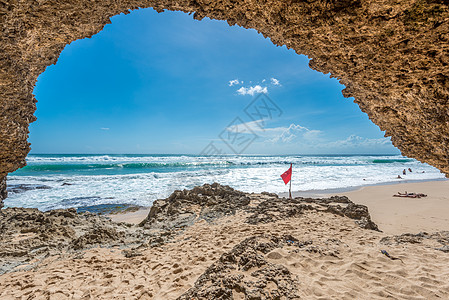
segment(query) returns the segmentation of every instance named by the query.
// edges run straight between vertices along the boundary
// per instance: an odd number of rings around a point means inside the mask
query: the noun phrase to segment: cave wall
[[[394,145],[401,150],[402,154],[430,164],[449,174],[448,148],[449,142],[449,69],[448,43],[449,39],[449,0],[219,0],[163,0],[159,1],[105,0],[101,1],[81,0],[51,1],[41,0],[15,1],[1,0],[0,8],[0,182],[4,182],[5,175],[27,164],[25,158],[31,147],[27,141],[29,123],[35,121],[36,101],[32,92],[38,76],[50,65],[56,63],[59,55],[66,45],[75,40],[91,36],[102,30],[112,16],[139,8],[152,7],[161,12],[165,9],[193,13],[193,18],[200,20],[205,17],[227,21],[229,25],[238,25],[257,30],[277,45],[284,45],[311,58],[310,67],[324,73],[330,73],[346,86],[342,93],[346,97],[354,97],[361,110],[391,138]]]
[[[7,194],[6,189],[6,176],[2,178],[0,178],[0,209],[4,206],[3,204],[3,200],[6,199]]]

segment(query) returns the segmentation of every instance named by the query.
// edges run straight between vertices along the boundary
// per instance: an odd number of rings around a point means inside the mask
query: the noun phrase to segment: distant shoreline
[[[366,187],[373,186],[384,186],[406,184],[424,182],[445,181],[449,181],[449,179],[445,178],[438,178],[436,179],[423,179],[421,180],[417,179],[413,180],[409,179],[402,179],[395,182],[395,181],[380,183],[367,184],[365,185],[351,187],[339,188],[324,189],[314,190],[303,190],[305,191],[297,190],[292,190],[292,197],[326,197],[333,194],[338,194],[350,192],[358,191]],[[283,192],[281,193],[276,193],[281,197],[288,197],[288,192]]]

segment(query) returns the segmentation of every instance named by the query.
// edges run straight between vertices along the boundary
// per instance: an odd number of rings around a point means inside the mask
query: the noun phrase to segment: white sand
[[[356,191],[337,193],[337,195],[345,195],[354,202],[368,206],[372,219],[379,227],[383,231],[389,234],[418,233],[422,231],[429,232],[449,230],[449,181],[434,181],[365,187]],[[404,193],[405,191],[410,192],[427,194],[427,197],[419,198],[404,198],[392,197],[398,192]]]

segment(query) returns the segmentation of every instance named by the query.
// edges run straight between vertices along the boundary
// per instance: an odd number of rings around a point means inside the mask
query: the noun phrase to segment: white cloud
[[[271,78],[271,84],[275,85],[276,86],[280,85],[280,84],[279,80],[275,78]]]
[[[351,148],[358,147],[356,148],[364,147],[366,148],[380,146],[386,146],[391,145],[391,143],[390,139],[386,138],[372,139],[361,137],[356,135],[352,135],[347,138],[343,140],[339,140],[334,142],[329,143],[330,146],[338,148]]]
[[[287,126],[269,127],[265,127],[266,121],[262,120],[256,120],[228,127],[227,130],[233,132],[239,132],[242,134],[250,134],[255,133],[259,138],[260,147],[281,147],[283,149],[291,149],[288,151],[302,151],[314,153],[355,153],[357,154],[382,152],[394,150],[394,148],[389,138],[378,138],[373,139],[352,135],[344,139],[332,141],[325,137],[324,131],[312,129],[293,123]],[[270,146],[266,143],[273,144]]]
[[[264,93],[267,94],[268,92],[268,91],[267,87],[263,87],[259,85],[255,85],[257,86],[247,87],[249,88],[243,87],[241,87],[241,88],[237,90],[237,93],[241,95],[249,95],[253,96],[256,94]]]
[[[314,140],[318,138],[322,131],[316,130],[311,130],[303,126],[292,123],[289,127],[284,127],[270,128],[266,129],[270,132],[276,132],[277,134],[273,136],[270,140],[271,142],[276,143],[280,142],[285,143],[289,143],[299,139],[303,140],[307,140],[309,142]]]
[[[228,84],[230,87],[238,85],[243,85],[236,92],[240,95],[248,95],[253,96],[257,94],[263,93],[268,94],[268,89],[267,84],[271,84],[271,86],[281,86],[279,79],[273,78],[268,79],[270,80],[264,79],[258,84],[252,85],[253,81],[249,81],[250,86],[249,87],[245,87],[243,86],[244,82],[237,79],[231,80]],[[261,85],[264,84],[265,86]]]
[[[235,79],[230,81],[229,82],[229,86],[239,85],[240,83],[241,82],[237,79]]]
[[[106,131],[111,129],[109,128],[104,127],[99,129],[104,130]]]
[[[286,127],[284,126],[263,128],[263,124],[264,124],[263,120],[256,120],[240,124],[238,129],[236,124],[225,129],[232,132],[238,131],[242,132],[242,128],[248,128],[254,133],[270,142],[275,143],[289,143],[299,139],[307,140],[307,142],[313,141],[319,139],[319,136],[322,132],[318,130],[311,130],[305,127],[293,123]]]
[[[314,149],[324,150],[329,149],[330,151],[341,150],[360,149],[360,150],[388,148],[392,145],[390,139],[388,138],[371,139],[362,137],[356,135],[352,135],[345,139],[334,141],[330,141],[324,138],[321,130],[310,129],[306,127],[293,123],[288,126],[270,127],[264,127],[264,120],[256,120],[237,125],[230,126],[226,130],[234,132],[237,131],[242,132],[242,129],[249,129],[267,142],[278,143],[286,143],[303,144],[304,146],[311,147]]]

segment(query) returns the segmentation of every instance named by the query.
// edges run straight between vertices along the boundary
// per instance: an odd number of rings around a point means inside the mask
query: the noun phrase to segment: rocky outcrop
[[[0,274],[8,271],[16,266],[33,262],[37,264],[43,259],[49,256],[96,246],[120,245],[146,242],[146,236],[124,224],[118,224],[94,214],[88,213],[78,214],[75,209],[58,210],[43,212],[36,209],[18,208],[7,208],[0,211]],[[35,267],[32,263],[30,267]]]
[[[243,209],[251,202],[246,193],[235,190],[228,186],[223,186],[217,183],[211,185],[207,184],[193,188],[192,190],[175,191],[166,199],[156,200],[151,208],[148,216],[140,225],[147,228],[176,229],[181,229],[192,225],[195,221],[203,219],[209,222],[224,216],[235,214],[237,209]]]
[[[33,190],[40,190],[44,189],[46,190],[51,189],[51,187],[46,185],[38,184],[11,184],[13,185],[8,185],[7,190],[8,194],[16,194],[25,192]]]
[[[426,0],[396,1],[392,0],[288,1],[271,0],[265,1],[149,0],[100,1],[73,0],[69,1],[0,1],[0,178],[26,164],[25,158],[30,148],[27,140],[29,123],[35,121],[36,101],[32,93],[38,76],[48,66],[55,63],[66,44],[78,39],[89,37],[102,30],[112,16],[142,7],[152,7],[161,13],[165,9],[193,13],[193,18],[200,20],[205,17],[227,21],[229,25],[238,25],[257,30],[277,45],[284,45],[311,58],[310,67],[339,79],[346,87],[343,91],[344,97],[354,97],[361,110],[391,138],[393,143],[405,155],[433,165],[448,175],[449,171],[449,116],[448,112],[449,88],[449,12],[447,0]]]
[[[371,219],[367,206],[354,203],[345,196],[333,196],[329,198],[324,198],[318,199],[298,197],[293,199],[278,198],[278,195],[265,193],[266,200],[253,207],[248,207],[247,211],[252,213],[247,219],[247,223],[252,224],[275,222],[287,218],[296,216],[302,214],[304,211],[311,210],[327,212],[354,219],[356,224],[362,228],[379,231],[378,227]]]
[[[354,219],[356,224],[364,229],[379,230],[376,224],[372,223],[367,206],[353,203],[345,196],[337,196],[319,199],[297,197],[293,199],[281,198],[272,193],[250,194],[235,190],[231,187],[214,183],[196,187],[191,190],[176,191],[166,199],[156,200],[150,210],[148,217],[139,226],[149,229],[168,230],[180,230],[192,225],[199,220],[214,221],[225,216],[235,215],[238,211],[248,213],[245,223],[255,225],[269,223],[292,217],[299,216],[306,211],[314,211],[330,213]]]

